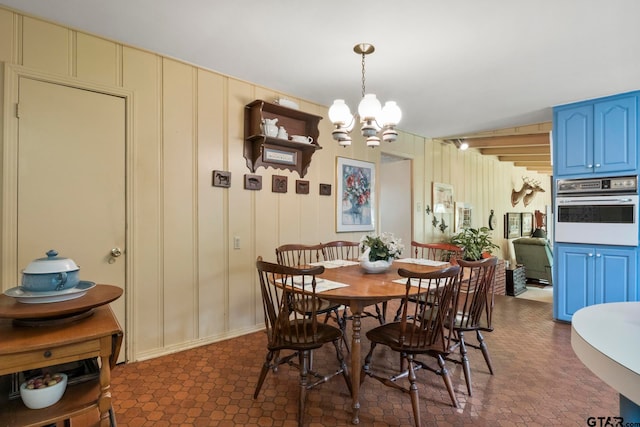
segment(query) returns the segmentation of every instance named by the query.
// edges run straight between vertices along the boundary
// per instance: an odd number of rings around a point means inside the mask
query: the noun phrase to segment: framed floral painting
[[[345,158],[337,156],[336,179],[337,183],[336,200],[336,232],[370,231],[375,229],[374,219],[375,215],[375,182],[376,176],[375,163]]]

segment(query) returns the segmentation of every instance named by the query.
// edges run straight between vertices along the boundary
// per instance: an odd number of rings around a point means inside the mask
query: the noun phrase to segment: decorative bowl
[[[291,100],[284,98],[280,98],[276,100],[277,103],[282,106],[294,109],[299,109],[299,105],[295,102]]]
[[[393,258],[388,260],[382,260],[374,261],[364,260],[360,260],[360,265],[363,270],[367,273],[371,274],[382,273],[388,270],[391,266],[393,262]]]
[[[53,385],[42,388],[28,388],[30,382],[44,379],[46,376],[42,376],[34,378],[21,384],[20,389],[20,394],[24,404],[31,409],[41,409],[52,405],[58,402],[65,392],[67,384],[67,375],[63,373],[59,373],[50,376],[52,379],[59,375],[60,380]]]
[[[33,261],[23,270],[21,286],[25,291],[34,292],[42,292],[57,291],[74,288],[79,284],[79,268],[73,260],[58,256],[58,252],[54,250],[49,250],[46,254],[47,258],[40,258]]]

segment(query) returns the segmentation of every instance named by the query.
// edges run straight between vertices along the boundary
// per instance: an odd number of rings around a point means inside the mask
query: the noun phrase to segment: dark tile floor
[[[493,359],[495,375],[489,374],[480,352],[475,350],[470,354],[474,392],[472,398],[467,395],[460,365],[449,364],[461,409],[453,408],[440,377],[426,371],[419,371],[421,412],[424,425],[451,426],[587,426],[587,417],[618,416],[618,394],[583,366],[573,352],[570,343],[570,325],[553,321],[551,304],[497,295],[494,316],[495,330],[485,335]],[[287,366],[268,376],[257,400],[252,397],[258,374],[266,353],[264,333],[260,332],[154,359],[115,367],[112,377],[114,408],[119,426],[296,426],[297,371]],[[364,381],[361,390],[360,426],[412,426],[410,397],[369,378]],[[350,426],[351,402],[342,377],[336,377],[308,392],[304,421],[307,426]],[[330,345],[314,354],[315,367],[334,369],[335,358]],[[378,353],[394,366],[398,364],[397,355],[386,350]],[[363,320],[365,330],[375,325],[373,318]],[[363,352],[367,352],[370,344],[364,338]],[[382,363],[379,357],[373,364]]]

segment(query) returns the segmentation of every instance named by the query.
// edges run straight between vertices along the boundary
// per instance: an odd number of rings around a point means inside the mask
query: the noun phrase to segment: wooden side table
[[[0,408],[0,426],[41,426],[72,418],[98,409],[100,416],[100,426],[105,427],[111,425],[111,392],[110,388],[111,370],[115,365],[123,338],[122,330],[109,306],[105,305],[93,309],[93,313],[86,318],[73,322],[52,326],[33,327],[27,326],[16,326],[11,319],[0,319],[0,335],[2,343],[0,347],[0,376],[23,371],[87,359],[99,357],[101,367],[98,379],[79,384],[68,386],[61,400],[51,407],[35,410],[26,408],[21,399],[10,401]]]

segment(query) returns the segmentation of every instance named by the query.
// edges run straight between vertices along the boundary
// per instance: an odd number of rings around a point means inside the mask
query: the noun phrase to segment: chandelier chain
[[[366,55],[363,51],[362,56],[361,64],[362,72],[362,98],[364,98],[365,94],[365,55]]]

